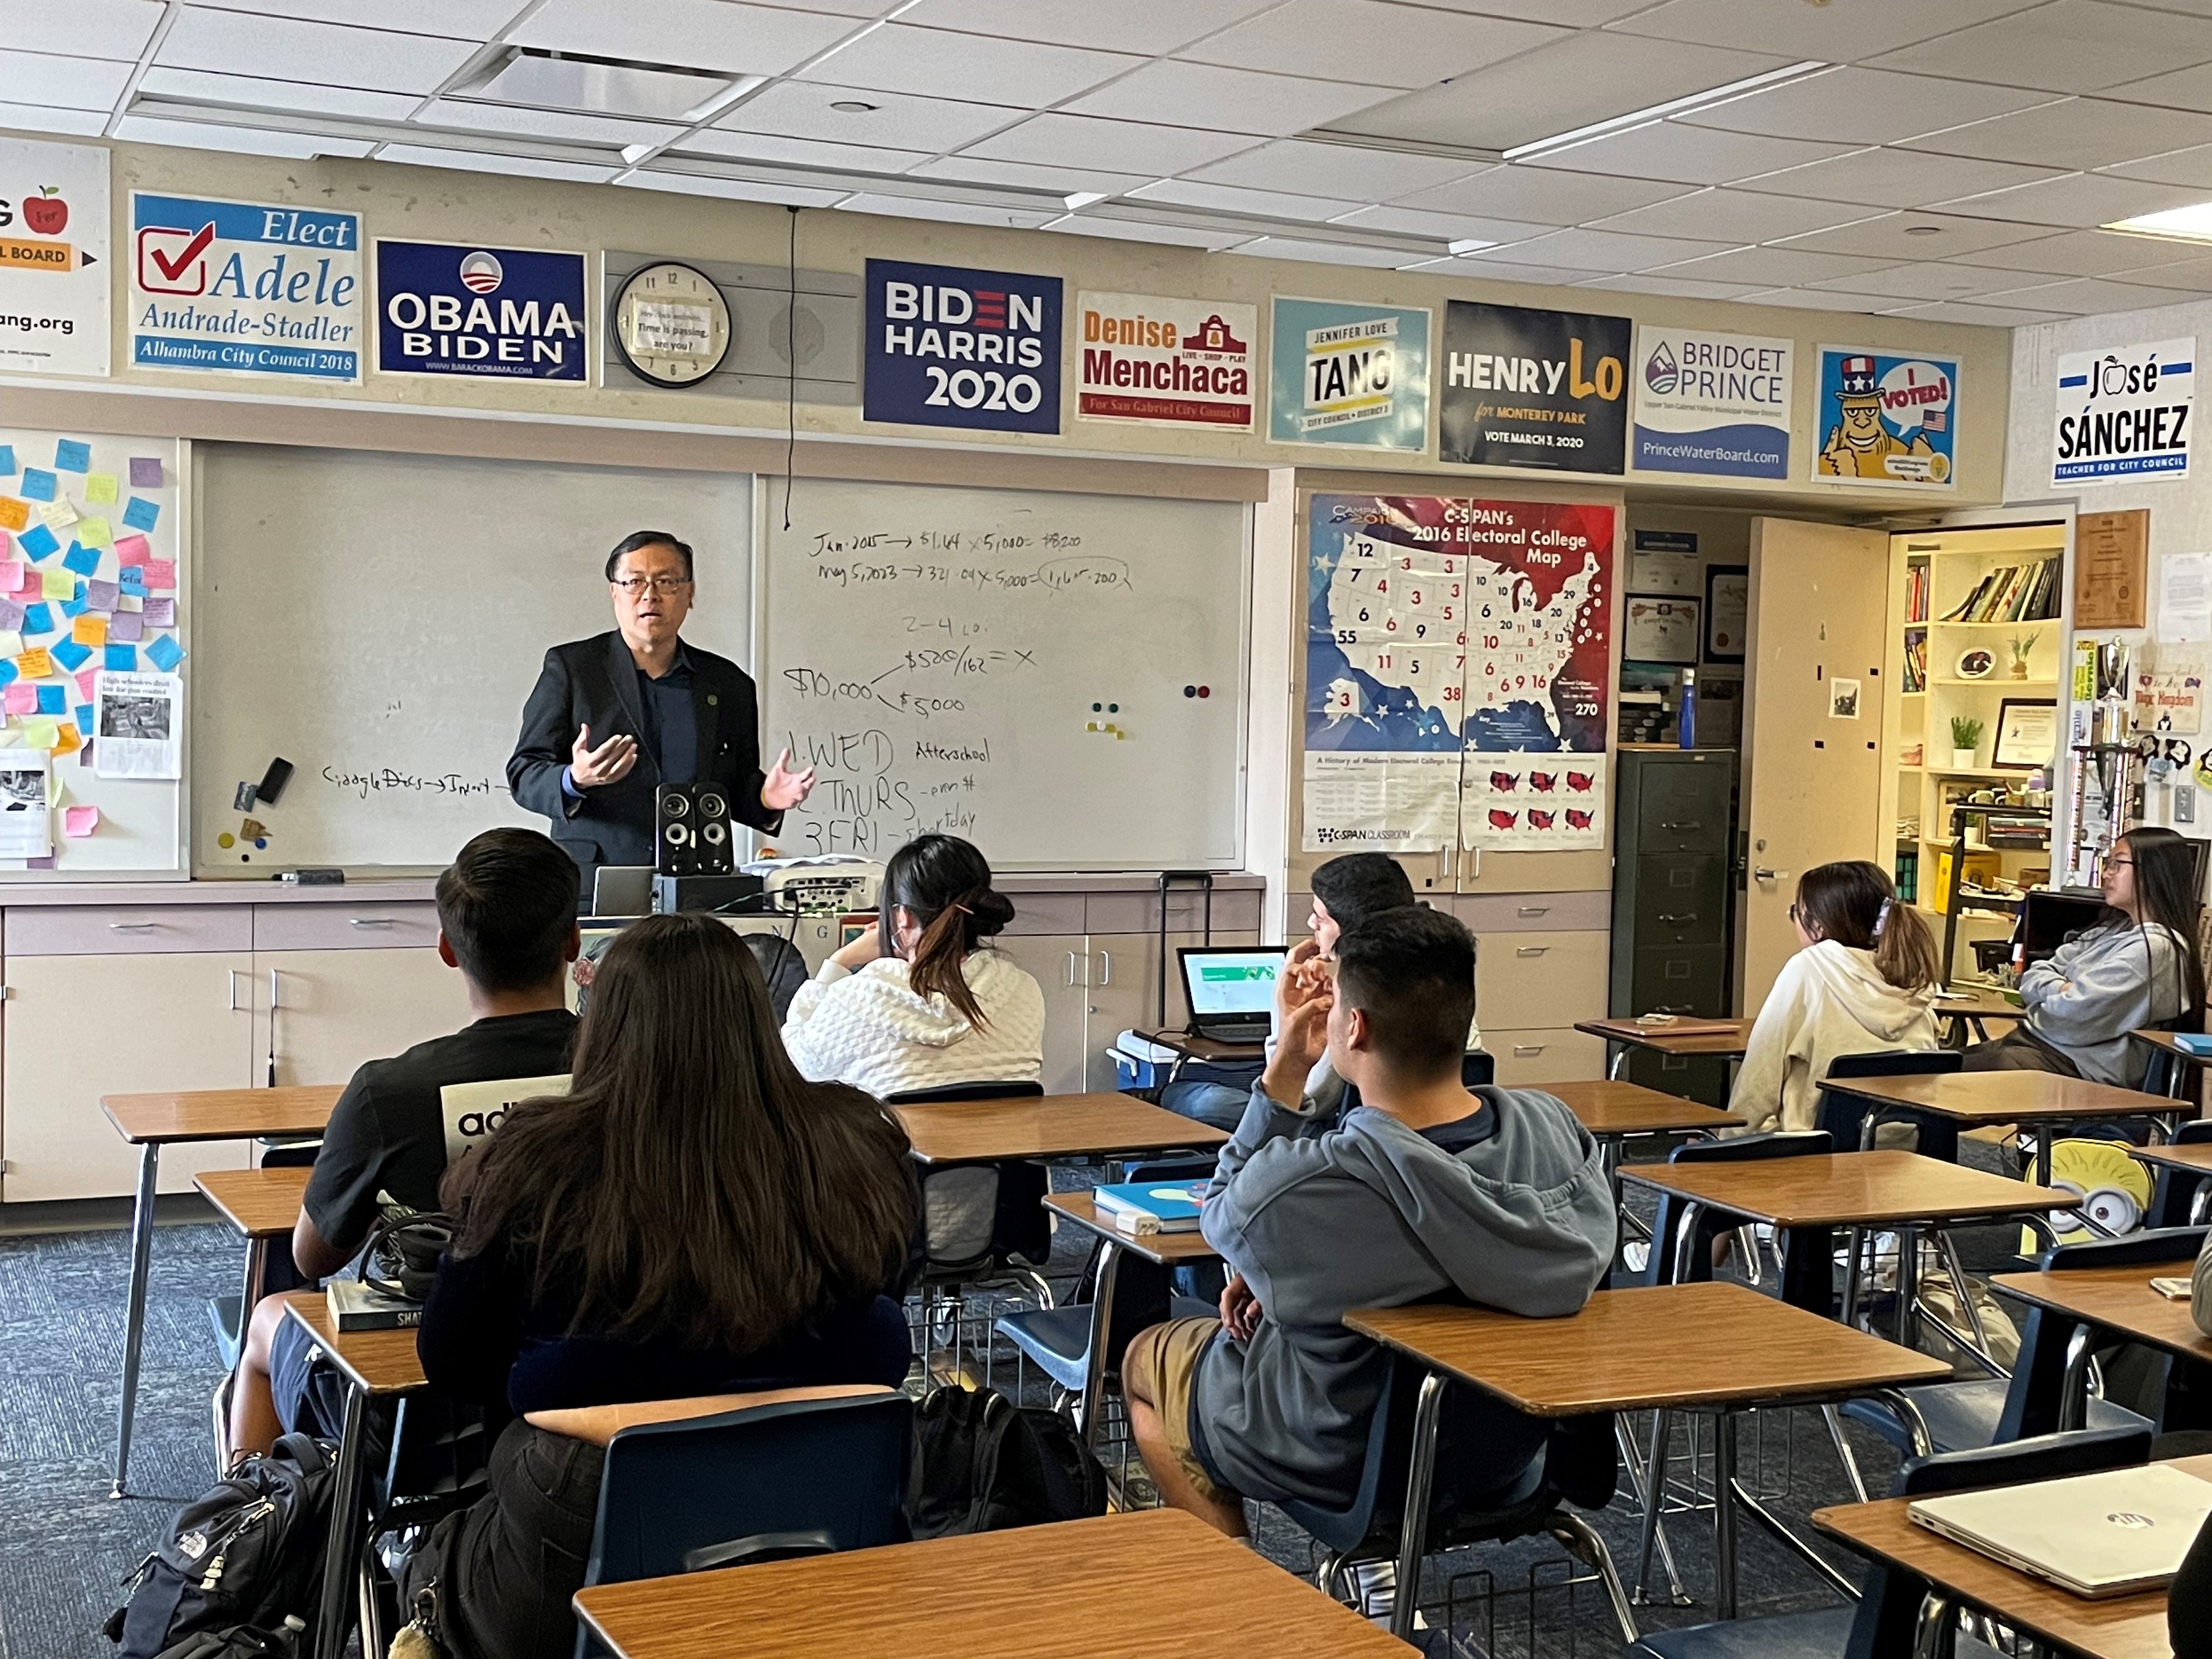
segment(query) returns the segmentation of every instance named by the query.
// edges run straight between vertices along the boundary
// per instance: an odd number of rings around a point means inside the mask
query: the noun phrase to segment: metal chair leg
[[[1868,1491],[1853,1452],[1845,1437],[1838,1409],[1832,1404],[1820,1407],[1825,1420],[1857,1501],[1863,1504],[1869,1501]]]
[[[1654,1411],[1649,1451],[1645,1460],[1646,1480],[1644,1511],[1640,1528],[1635,1596],[1648,1604],[1648,1584],[1651,1555],[1667,1485],[1668,1412]]]
[[[1617,1443],[1641,1507],[1653,1503],[1653,1487],[1648,1474],[1650,1466],[1637,1446],[1626,1414],[1615,1413],[1614,1424]],[[1685,1589],[1674,1559],[1662,1517],[1655,1522],[1655,1539],[1662,1566],[1668,1577],[1670,1604],[1680,1607],[1693,1605]],[[1663,1478],[1657,1489],[1657,1500],[1663,1505]],[[1639,1585],[1638,1598],[1643,1598],[1643,1590]]]
[[[1594,1569],[1601,1577],[1625,1640],[1633,1644],[1640,1635],[1627,1595],[1604,1539],[1580,1517],[1563,1510],[1553,1516],[1548,1532],[1574,1558]]]

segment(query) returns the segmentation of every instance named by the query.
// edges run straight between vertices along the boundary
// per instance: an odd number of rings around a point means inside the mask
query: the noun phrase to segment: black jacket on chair
[[[550,820],[549,833],[587,872],[598,865],[646,866],[655,862],[654,793],[660,775],[647,743],[635,661],[618,630],[550,648],[538,680],[526,703],[518,744],[507,766],[507,778],[517,804]],[[732,661],[687,643],[697,735],[696,781],[717,781],[727,790],[734,818],[768,833],[780,829],[782,816],[762,805],[757,697],[753,679]],[[637,738],[641,751],[634,768],[621,781],[569,796],[561,784],[580,726],[588,726],[594,746],[619,733]]]

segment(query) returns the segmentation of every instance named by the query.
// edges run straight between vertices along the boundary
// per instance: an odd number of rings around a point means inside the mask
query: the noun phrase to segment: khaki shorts
[[[1139,1390],[1153,1402],[1167,1445],[1180,1470],[1201,1494],[1216,1503],[1229,1504],[1239,1502],[1239,1494],[1222,1487],[1200,1462],[1194,1446],[1190,1426],[1192,1388],[1196,1360],[1222,1325],[1218,1318],[1210,1316],[1175,1319],[1141,1333],[1125,1355],[1124,1368],[1144,1377]]]

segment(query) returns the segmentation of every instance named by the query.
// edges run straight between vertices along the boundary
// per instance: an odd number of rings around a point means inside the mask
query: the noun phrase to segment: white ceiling
[[[5,0],[0,127],[296,157],[330,155],[1085,234],[1358,265],[2012,325],[2212,295],[2212,247],[2103,232],[2106,222],[2212,199],[2212,0]],[[481,86],[516,47],[703,72],[703,114],[648,119],[493,101]],[[1563,146],[1543,140],[1680,100],[1685,106]]]

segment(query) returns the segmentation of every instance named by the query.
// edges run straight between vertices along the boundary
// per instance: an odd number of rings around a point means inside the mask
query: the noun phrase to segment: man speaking
[[[735,819],[766,832],[777,830],[784,811],[806,799],[816,775],[789,770],[787,749],[766,774],[760,769],[756,684],[734,662],[683,642],[679,636],[693,598],[693,556],[690,546],[665,532],[641,530],[617,544],[605,567],[617,628],[612,632],[551,647],[524,709],[520,735],[506,774],[517,804],[550,820],[550,835],[580,866],[586,904],[599,865],[651,866],[657,848],[654,791],[659,783],[718,782],[727,791]]]

